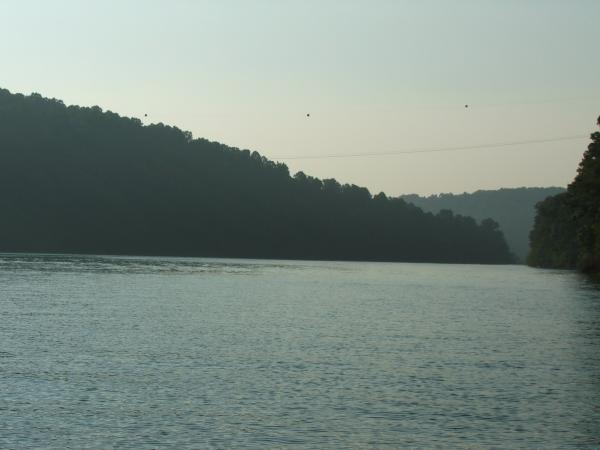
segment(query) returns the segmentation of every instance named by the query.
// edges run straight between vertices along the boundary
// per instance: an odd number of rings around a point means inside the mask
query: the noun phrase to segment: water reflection
[[[9,271],[68,272],[111,273],[132,274],[183,274],[206,273],[249,274],[263,269],[285,267],[291,269],[298,269],[303,267],[292,263],[286,264],[270,261],[237,260],[227,259],[159,257],[112,256],[94,255],[28,254],[0,254],[0,271]]]
[[[280,448],[284,447],[317,448],[600,448],[600,286],[597,281],[567,271],[544,271],[515,266],[457,266],[447,265],[221,260],[178,258],[36,255],[0,255],[0,378],[2,382],[0,448]]]

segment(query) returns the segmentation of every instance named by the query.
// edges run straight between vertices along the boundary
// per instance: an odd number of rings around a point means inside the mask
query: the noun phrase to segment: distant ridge
[[[432,215],[400,199],[389,198],[383,193],[372,196],[366,188],[340,183],[333,179],[319,180],[300,172],[291,177],[286,165],[268,160],[260,154],[193,137],[191,133],[163,124],[144,125],[137,119],[123,117],[96,107],[65,106],[61,101],[35,94],[25,96],[0,89],[0,251],[164,255],[268,258],[477,263],[507,263],[512,261],[506,242],[494,221],[488,220],[478,224],[471,218],[442,214]]]
[[[437,213],[443,209],[451,210],[455,213],[470,216],[479,221],[489,217],[497,221],[506,238],[508,244],[511,250],[518,258],[520,262],[525,263],[529,249],[529,234],[533,228],[536,204],[550,196],[564,192],[566,188],[556,187],[522,187],[520,188],[504,188],[496,190],[479,190],[472,193],[454,194],[442,194],[423,197],[414,194],[400,196],[406,201],[412,203],[426,211]]]

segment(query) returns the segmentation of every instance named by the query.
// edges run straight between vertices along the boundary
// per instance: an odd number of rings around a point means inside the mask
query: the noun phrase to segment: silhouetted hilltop
[[[479,190],[473,193],[453,194],[449,193],[422,197],[414,194],[400,196],[406,201],[412,203],[426,211],[437,213],[442,210],[447,209],[456,213],[472,217],[479,221],[490,217],[499,223],[500,230],[504,233],[508,246],[521,262],[525,262],[529,249],[529,234],[533,226],[535,214],[535,205],[549,196],[555,195],[565,191],[565,188],[555,187],[540,188],[536,187],[523,188],[505,188],[497,190]]]
[[[538,267],[576,269],[586,272],[600,273],[600,132],[593,132],[591,136],[591,142],[584,153],[574,180],[568,187],[566,192],[548,198],[538,204],[534,228],[531,233],[531,251],[528,258],[528,264]],[[600,127],[600,116],[597,123]]]
[[[383,193],[372,196],[367,189],[352,185],[341,185],[334,179],[321,180],[299,173],[292,177],[284,164],[272,162],[259,154],[192,137],[190,133],[162,124],[145,126],[137,119],[129,118],[95,107],[66,106],[59,100],[44,98],[37,94],[25,96],[0,90],[0,251],[176,255],[235,257],[487,263],[508,263],[511,257],[501,232],[493,221],[485,221],[480,225],[470,218],[444,213],[433,215],[403,201],[386,197]]]

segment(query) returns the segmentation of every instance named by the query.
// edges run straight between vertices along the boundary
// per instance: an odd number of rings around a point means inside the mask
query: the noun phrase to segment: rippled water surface
[[[486,266],[64,256],[0,255],[0,449],[103,449],[306,448],[600,448],[600,286],[576,273],[538,270],[515,266]]]

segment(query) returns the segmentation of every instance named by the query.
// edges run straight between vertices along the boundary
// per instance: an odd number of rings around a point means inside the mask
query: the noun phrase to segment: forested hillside
[[[320,180],[301,173],[291,176],[285,164],[272,162],[259,154],[192,137],[190,133],[162,124],[144,126],[138,119],[126,118],[99,108],[67,107],[59,100],[43,98],[39,95],[23,96],[0,90],[0,251],[100,253],[357,260],[507,263],[512,259],[503,237],[492,220],[479,225],[471,218],[444,214],[433,215],[403,201],[386,197],[383,193],[372,196],[367,189],[353,185],[342,185],[333,179]]]
[[[456,213],[472,217],[479,221],[489,217],[498,222],[500,229],[504,234],[509,247],[521,262],[525,262],[529,249],[529,234],[533,226],[535,213],[535,205],[549,196],[564,192],[564,188],[557,187],[539,188],[505,188],[497,190],[480,190],[472,193],[454,194],[442,194],[423,197],[416,195],[405,195],[401,197],[406,201],[412,203],[426,211],[437,213],[442,210],[450,210]]]
[[[537,267],[560,268],[576,268],[585,272],[600,273],[600,133],[596,132],[591,135],[592,142],[588,146],[579,165],[577,175],[565,193],[551,197],[538,204],[534,228],[531,234],[531,252],[528,259],[529,264]],[[600,116],[597,123],[600,127]]]

